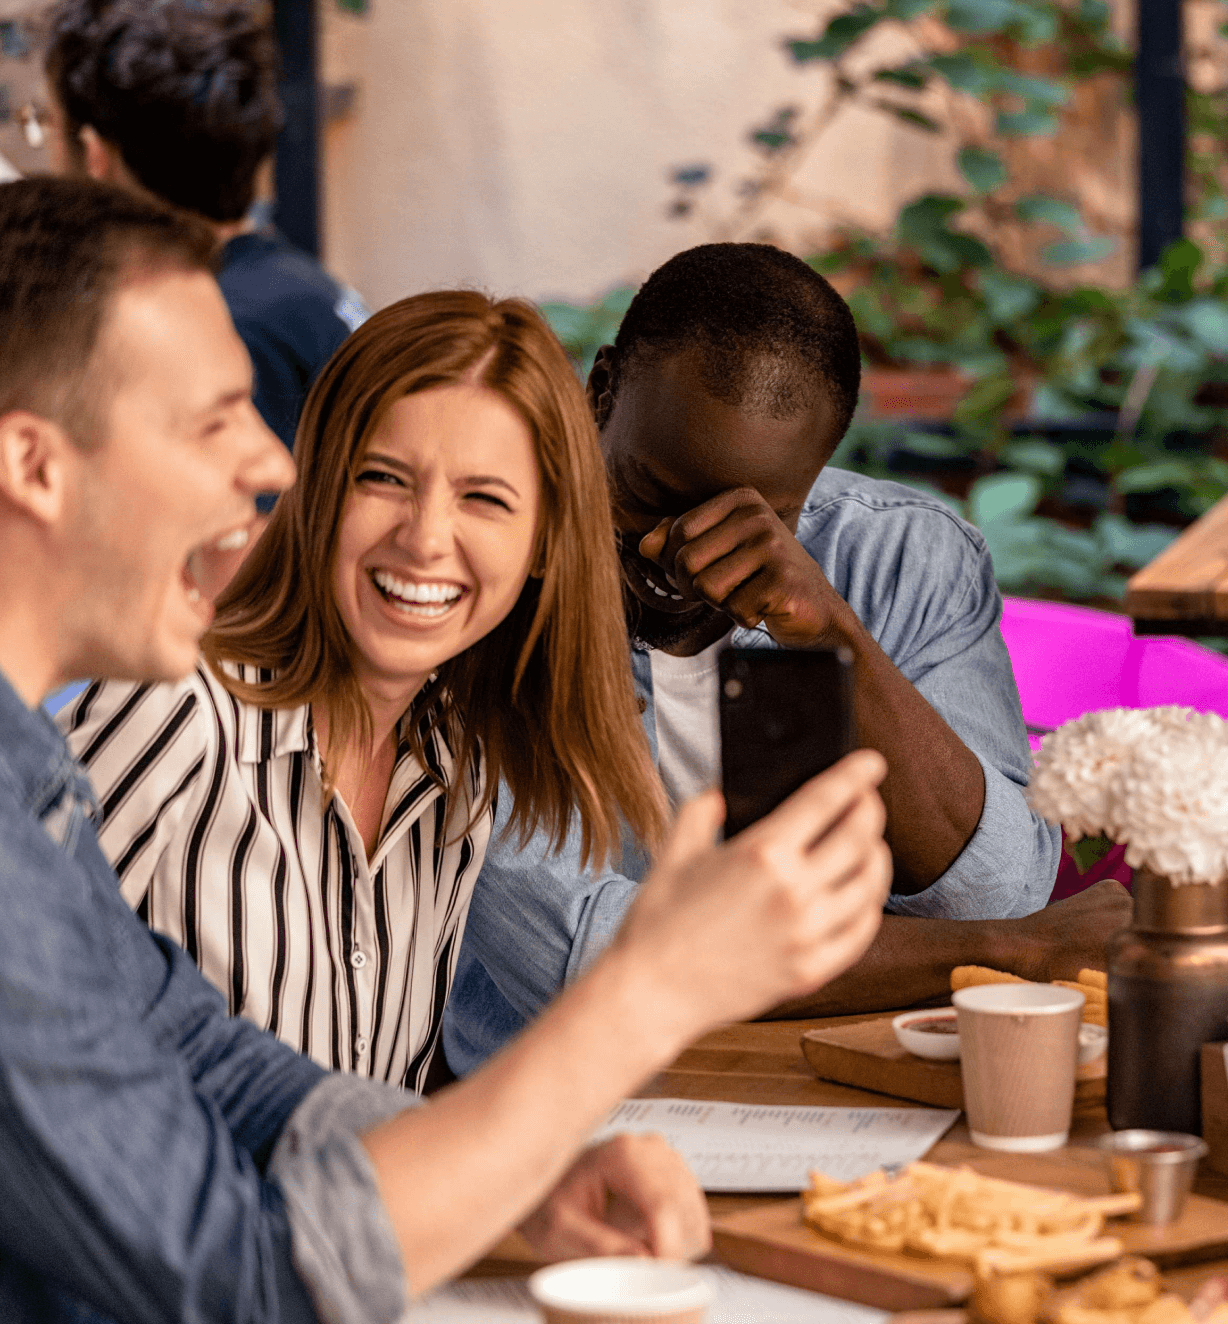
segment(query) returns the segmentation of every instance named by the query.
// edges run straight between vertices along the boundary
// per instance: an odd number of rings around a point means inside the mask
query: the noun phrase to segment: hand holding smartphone
[[[726,803],[725,839],[730,838],[769,813],[813,776],[834,765],[855,747],[852,713],[851,656],[844,650],[793,651],[773,648],[730,649],[719,655],[719,707],[723,791]]]

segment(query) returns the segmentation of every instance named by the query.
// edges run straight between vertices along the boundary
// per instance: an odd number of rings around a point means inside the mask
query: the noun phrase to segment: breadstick
[[[952,991],[957,991],[964,988],[990,984],[1009,983],[1025,983],[1029,982],[1009,973],[978,966],[972,965],[955,967],[951,973],[950,980]]]
[[[1083,992],[1089,1000],[1107,1001],[1107,991],[1100,987],[1080,981],[1058,980],[1049,981],[1054,985]]]
[[[1076,977],[1079,984],[1090,984],[1107,992],[1107,973],[1096,969],[1084,968],[1079,971]]]
[[[1083,1023],[1107,1026],[1107,993],[1096,986],[1073,981],[1053,980],[1051,985],[1067,988],[1083,993],[1085,999],[1081,1018]]]

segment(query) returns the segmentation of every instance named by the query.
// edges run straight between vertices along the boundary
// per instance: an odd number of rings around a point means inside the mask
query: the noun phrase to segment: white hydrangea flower
[[[1069,723],[1044,739],[1028,796],[1034,809],[1050,821],[1060,823],[1071,838],[1102,834],[1127,845],[1126,862],[1135,867],[1146,866],[1177,883],[1212,883],[1228,877],[1228,722],[1217,715],[1173,706],[1140,710],[1116,709],[1090,714]]]
[[[1149,738],[1156,725],[1156,714],[1165,710],[1112,709],[1091,713],[1070,722],[1044,737],[1027,795],[1034,810],[1053,823],[1060,823],[1072,839],[1109,833],[1112,774],[1133,758],[1134,751]]]

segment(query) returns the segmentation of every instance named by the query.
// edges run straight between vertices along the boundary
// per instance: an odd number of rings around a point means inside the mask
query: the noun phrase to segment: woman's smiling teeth
[[[445,615],[462,595],[463,589],[456,584],[441,582],[430,582],[418,583],[402,580],[385,570],[371,571],[371,579],[383,598],[400,611],[413,616],[430,618]]]

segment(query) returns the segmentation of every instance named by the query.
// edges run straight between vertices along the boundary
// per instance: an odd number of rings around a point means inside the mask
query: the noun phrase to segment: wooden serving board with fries
[[[801,1036],[802,1053],[820,1079],[942,1108],[964,1109],[960,1063],[927,1060],[904,1050],[895,1037],[889,1016],[856,1024],[811,1030]],[[1103,1056],[1078,1070],[1076,1080],[1075,1107],[1104,1102],[1107,1056]]]
[[[897,1311],[951,1308],[965,1301],[972,1290],[972,1269],[962,1264],[903,1253],[852,1248],[802,1224],[800,1199],[729,1214],[713,1221],[714,1248],[725,1263],[738,1270],[887,1310]],[[1228,1255],[1228,1208],[1219,1201],[1191,1195],[1179,1221],[1161,1229],[1114,1218],[1104,1230],[1121,1241],[1124,1253],[1144,1255],[1162,1266],[1190,1263]],[[1090,1150],[1068,1149],[1052,1155],[1026,1156],[987,1153],[971,1160],[967,1165],[983,1175],[1086,1196],[1106,1195],[1110,1187],[1100,1154]]]

